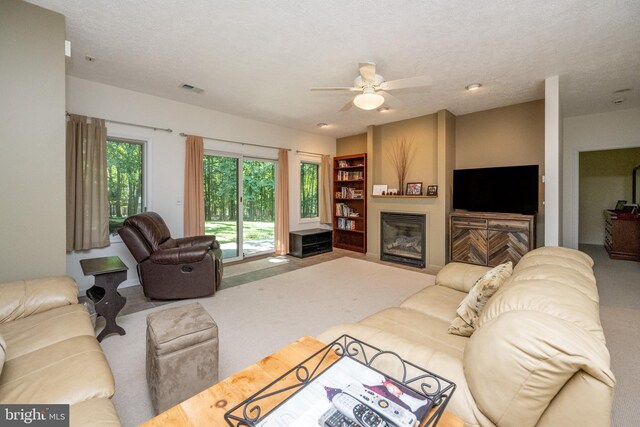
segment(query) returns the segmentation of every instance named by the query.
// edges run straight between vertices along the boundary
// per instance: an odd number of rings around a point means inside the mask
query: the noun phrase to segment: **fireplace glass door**
[[[426,218],[424,214],[405,214],[381,212],[381,259],[419,267],[425,267],[426,252],[425,249],[425,226]]]

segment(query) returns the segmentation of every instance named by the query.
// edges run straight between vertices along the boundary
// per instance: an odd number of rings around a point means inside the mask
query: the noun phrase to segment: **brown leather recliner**
[[[215,236],[206,235],[174,239],[170,237],[170,232],[163,219],[156,212],[145,212],[127,218],[118,233],[137,262],[138,275],[146,296],[153,299],[175,299],[201,297],[214,294],[220,285],[223,271],[222,252]]]

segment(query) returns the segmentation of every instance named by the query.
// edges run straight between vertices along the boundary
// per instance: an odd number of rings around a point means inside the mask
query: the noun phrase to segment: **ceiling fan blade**
[[[351,109],[354,105],[352,100],[350,100],[338,111],[341,112],[345,112]]]
[[[382,94],[385,99],[385,104],[384,102],[383,106],[389,106],[394,108],[395,109],[401,108],[404,104],[401,100],[387,92],[382,91],[378,91],[378,93]]]
[[[361,89],[352,87],[314,87],[309,90],[313,91],[361,91]]]
[[[359,69],[361,77],[366,81],[375,81],[376,73],[376,67],[375,63],[370,62],[367,62],[363,63],[359,63]]]
[[[387,81],[380,84],[379,88],[386,91],[391,90],[407,88],[425,86],[430,86],[432,83],[432,79],[428,76],[418,76],[409,78]]]

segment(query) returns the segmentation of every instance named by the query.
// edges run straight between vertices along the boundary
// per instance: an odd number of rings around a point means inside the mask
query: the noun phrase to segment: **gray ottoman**
[[[218,379],[218,330],[215,322],[199,303],[192,303],[152,313],[147,316],[146,363],[146,375],[154,408],[157,414],[166,410],[217,383]]]

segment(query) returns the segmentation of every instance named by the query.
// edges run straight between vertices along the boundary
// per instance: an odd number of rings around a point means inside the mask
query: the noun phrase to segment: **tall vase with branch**
[[[388,151],[389,158],[396,169],[396,173],[398,178],[398,188],[399,194],[403,195],[405,191],[405,182],[409,166],[414,157],[416,149],[415,148],[412,140],[408,141],[405,137],[400,138],[396,138],[395,142],[390,145]]]

